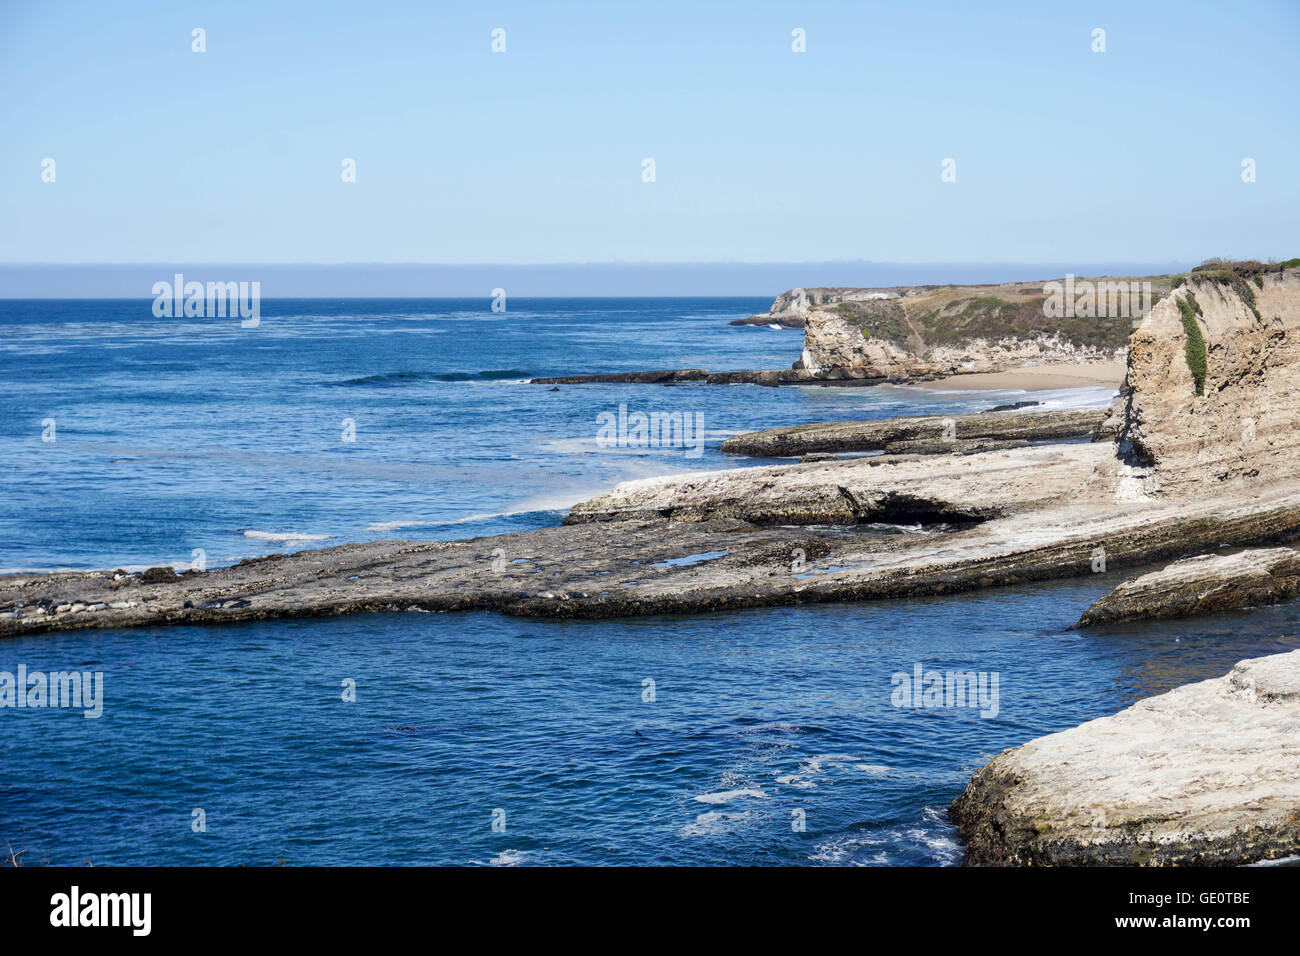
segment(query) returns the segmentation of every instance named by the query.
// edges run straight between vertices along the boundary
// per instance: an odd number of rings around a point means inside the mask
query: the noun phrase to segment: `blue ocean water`
[[[1001,748],[1102,715],[1183,682],[1220,675],[1239,658],[1296,648],[1295,605],[1185,621],[1067,632],[1083,607],[1133,569],[1083,579],[919,600],[610,621],[530,621],[489,614],[409,614],[45,635],[0,641],[0,669],[102,671],[104,716],[87,720],[79,710],[0,710],[0,837],[32,863],[154,864],[957,864],[962,855],[944,811],[972,771]],[[527,376],[656,368],[782,368],[799,355],[799,331],[727,326],[727,320],[767,309],[768,299],[511,300],[508,313],[491,313],[486,300],[277,300],[264,302],[259,329],[220,319],[154,319],[148,301],[0,302],[0,343],[7,371],[0,383],[0,451],[8,465],[0,505],[0,569],[187,565],[198,548],[211,566],[277,550],[384,537],[457,538],[557,523],[568,505],[628,477],[740,465],[716,450],[727,433],[802,421],[972,410],[1024,396],[887,387],[766,389],[754,386],[527,386]],[[618,408],[700,413],[708,442],[698,459],[678,449],[603,449],[596,445],[597,416]],[[893,676],[916,667],[998,674],[997,716],[966,708],[912,709],[892,705]],[[1104,392],[1037,394],[1050,404],[1102,404]],[[342,441],[344,418],[355,422],[355,441]],[[207,832],[190,826],[201,808]]]

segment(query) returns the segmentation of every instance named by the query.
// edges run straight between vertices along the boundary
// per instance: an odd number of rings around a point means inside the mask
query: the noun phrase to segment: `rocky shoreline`
[[[1137,703],[1123,711],[1003,752],[975,774],[949,811],[968,850],[967,865],[1061,866],[1100,865],[1236,865],[1297,855],[1300,846],[1300,651],[1240,661],[1226,676],[1184,686]]]

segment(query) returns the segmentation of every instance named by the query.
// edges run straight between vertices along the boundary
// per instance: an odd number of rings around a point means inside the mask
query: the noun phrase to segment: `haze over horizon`
[[[756,296],[770,297],[792,288],[994,283],[1056,279],[1071,271],[1078,276],[1163,274],[1188,270],[1195,262],[1119,263],[893,263],[851,262],[759,263],[646,263],[504,264],[254,264],[242,263],[58,264],[0,264],[0,300],[51,298],[150,298],[154,282],[171,282],[178,271],[189,281],[257,281],[263,298],[490,298],[494,289],[502,288],[512,297]]]

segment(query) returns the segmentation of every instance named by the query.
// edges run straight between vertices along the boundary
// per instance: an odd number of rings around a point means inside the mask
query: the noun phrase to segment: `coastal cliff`
[[[1117,404],[1119,437],[1116,474],[1124,474],[1128,494],[1147,497],[1192,495],[1292,478],[1300,467],[1300,296],[1300,271],[1250,265],[1193,272],[1166,298],[1158,303],[1132,336],[1127,375]]]
[[[1129,332],[1157,299],[1171,291],[1173,276],[1082,279],[1071,276],[1046,283],[1007,283],[998,285],[895,287],[873,289],[823,288],[790,290],[776,297],[769,313],[733,323],[805,328],[805,344],[794,371],[819,379],[903,379],[990,372],[1029,365],[1073,364],[1112,361],[1125,355]]]

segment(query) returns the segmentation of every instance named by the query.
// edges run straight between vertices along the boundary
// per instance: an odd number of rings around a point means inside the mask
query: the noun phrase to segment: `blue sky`
[[[0,13],[0,262],[488,263],[885,261],[890,262],[1144,262],[1300,255],[1300,4],[1260,3],[585,3],[76,3],[7,1]],[[507,52],[492,54],[490,31],[505,27]],[[206,30],[207,53],[190,52],[194,27]],[[806,30],[807,53],[791,52],[791,30]],[[941,161],[956,159],[957,182],[941,182]],[[357,182],[341,182],[341,161],[356,160]],[[1257,182],[1242,183],[1241,161],[1257,162]],[[41,182],[41,162],[56,160],[56,182]],[[645,157],[656,161],[656,182],[641,181]],[[1097,27],[1106,30],[1106,53],[1090,49]]]

